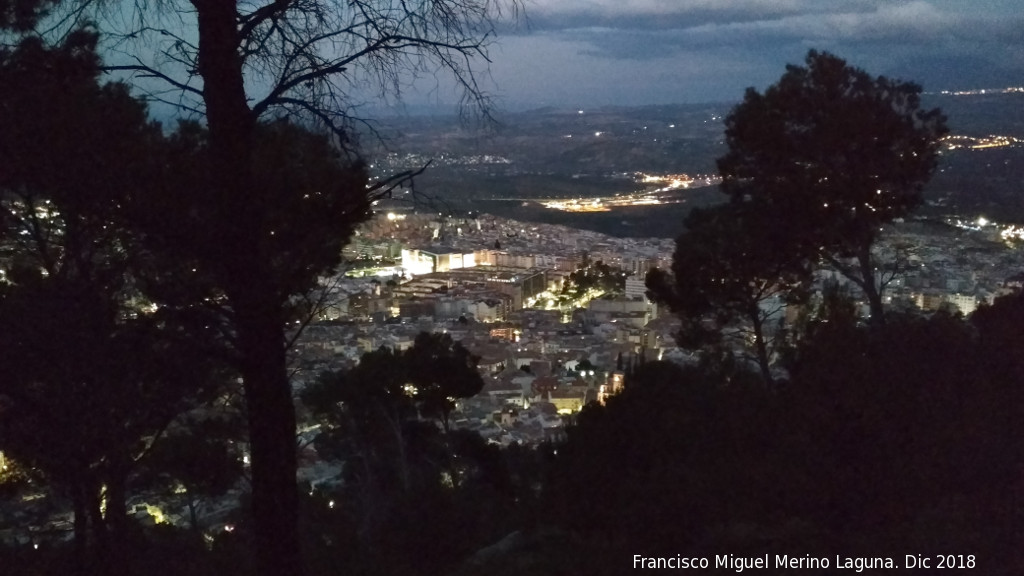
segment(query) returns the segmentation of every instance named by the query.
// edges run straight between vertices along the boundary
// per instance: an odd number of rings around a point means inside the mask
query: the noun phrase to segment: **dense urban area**
[[[410,349],[419,333],[446,333],[476,356],[485,385],[477,395],[460,400],[451,417],[453,427],[475,431],[492,444],[534,445],[563,436],[571,417],[589,402],[600,401],[622,388],[624,369],[641,358],[695,364],[696,352],[680,348],[673,339],[679,322],[647,298],[644,277],[652,267],[669,268],[675,242],[657,238],[620,238],[561,226],[520,222],[484,214],[468,218],[413,210],[398,204],[377,210],[371,220],[360,227],[345,251],[349,264],[341,275],[321,279],[319,307],[310,322],[295,331],[299,336],[292,347],[293,385],[297,395],[322,373],[352,368],[362,355],[384,347],[399,351]],[[887,297],[888,306],[927,313],[943,309],[966,316],[1001,295],[1016,293],[1024,286],[1024,249],[1016,227],[981,218],[969,222],[950,217],[947,221],[918,220],[896,223],[887,230],[879,253],[899,259],[903,266]],[[219,497],[194,501],[184,488],[135,494],[128,503],[138,521],[184,526],[196,523],[210,536],[231,528],[247,481],[243,479]],[[71,512],[42,485],[0,505],[3,542],[38,543],[71,538]],[[339,482],[342,463],[320,457],[311,442],[320,426],[299,403],[302,456],[300,478],[313,488]],[[580,271],[597,277],[600,263],[611,273],[611,281],[582,287],[571,276]],[[776,320],[794,321],[797,310],[775,301],[764,304]],[[826,270],[819,273],[817,284],[842,277]],[[239,458],[247,462],[244,446],[238,449]]]
[[[635,569],[692,569],[775,574],[853,572],[1013,576],[1024,572],[1024,433],[1024,330],[1023,87],[927,92],[915,82],[872,74],[831,53],[811,49],[762,92],[750,87],[738,103],[587,107],[576,101],[512,114],[495,108],[474,66],[520,1],[472,0],[230,3],[196,0],[151,18],[145,1],[108,37],[106,3],[0,0],[0,292],[0,575],[311,576],[617,575]],[[460,87],[467,115],[360,119],[355,95],[375,84],[382,104],[447,73]]]

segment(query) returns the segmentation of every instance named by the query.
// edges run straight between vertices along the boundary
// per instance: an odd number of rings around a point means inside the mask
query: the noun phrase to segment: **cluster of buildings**
[[[505,445],[512,443],[530,444],[550,439],[562,433],[565,419],[591,401],[600,401],[622,388],[625,369],[645,358],[656,359],[665,335],[658,331],[623,328],[617,332],[594,332],[585,312],[569,323],[563,323],[559,311],[521,310],[514,312],[511,322],[495,322],[436,320],[423,316],[415,320],[378,323],[336,322],[321,323],[308,327],[293,351],[297,368],[293,384],[300,389],[315,380],[322,372],[354,366],[364,353],[386,346],[399,351],[409,349],[420,332],[445,332],[476,355],[484,386],[478,396],[460,401],[453,419],[454,427],[477,430],[486,438]],[[655,345],[648,352],[646,344]]]
[[[364,353],[386,346],[400,351],[409,348],[419,332],[446,332],[477,356],[485,386],[478,396],[460,401],[453,425],[475,431],[493,442],[533,444],[562,434],[566,418],[590,401],[601,401],[623,385],[624,372],[632,363],[661,358],[666,347],[674,347],[672,317],[658,319],[657,306],[646,298],[643,277],[653,266],[669,267],[674,242],[660,239],[620,239],[554,225],[528,224],[486,215],[442,220],[437,214],[382,212],[359,231],[348,256],[388,262],[375,270],[380,276],[347,277],[336,281],[336,297],[328,321],[308,326],[293,351],[299,368],[294,382],[299,389],[323,371],[353,366]],[[613,296],[568,300],[562,290],[570,274],[591,262],[601,261],[625,276],[625,291]]]
[[[881,249],[882,257],[898,263],[898,272],[890,284],[887,304],[903,308],[916,308],[928,313],[942,309],[969,315],[981,305],[992,303],[996,297],[1019,290],[1024,264],[1024,253],[1019,244],[1001,238],[995,226],[971,228],[920,222],[907,222],[899,225],[886,237]]]
[[[440,218],[438,214],[383,212],[364,226],[347,250],[349,257],[369,264],[371,275],[324,279],[325,306],[322,319],[305,327],[292,349],[294,387],[299,391],[324,373],[356,366],[363,354],[386,346],[399,351],[409,349],[420,332],[445,332],[476,355],[484,386],[477,396],[460,400],[450,420],[455,428],[475,431],[492,443],[531,445],[562,437],[573,414],[590,402],[601,402],[622,388],[627,372],[641,362],[664,359],[685,363],[695,360],[692,352],[678,348],[674,340],[680,322],[646,299],[643,278],[652,267],[669,268],[675,242],[667,239],[622,239],[554,225],[528,224],[486,215],[470,218]],[[999,295],[1024,288],[1024,250],[1004,242],[996,233],[923,222],[906,222],[895,226],[878,246],[880,258],[900,264],[887,292],[889,304],[928,311],[946,308],[967,314]],[[622,294],[567,301],[561,290],[570,274],[588,262],[599,261],[620,270],[625,277]],[[309,420],[300,429],[305,440],[299,475],[313,485],[338,479],[340,468],[319,458],[308,441],[318,432]],[[212,502],[203,513],[204,525],[220,519],[237,504],[233,496]],[[172,522],[185,522],[183,518],[155,513],[149,504],[133,502],[139,513]],[[783,302],[769,303],[782,314],[792,315]],[[821,278],[843,279],[825,271]]]
[[[469,218],[441,218],[435,213],[381,213],[359,231],[347,251],[348,258],[379,262],[373,279],[347,282],[348,288],[339,291],[322,318],[384,321],[390,318],[430,317],[436,320],[465,319],[489,323],[511,321],[512,313],[525,307],[556,308],[567,276],[588,262],[600,261],[632,277],[633,285],[628,298],[643,301],[642,277],[654,266],[669,266],[673,242],[659,239],[623,240],[555,225],[526,224],[485,215]],[[648,317],[654,317],[653,306],[648,302]]]
[[[355,364],[362,354],[384,345],[404,350],[420,331],[446,331],[477,355],[487,384],[479,397],[462,402],[460,422],[499,442],[538,440],[558,431],[560,418],[615,388],[614,377],[626,364],[644,359],[668,359],[684,363],[696,359],[692,352],[678,348],[673,339],[679,322],[647,299],[643,278],[652,267],[669,268],[675,246],[673,240],[617,238],[555,225],[528,224],[487,215],[444,219],[435,213],[382,213],[361,229],[351,249],[364,250],[360,256],[393,260],[384,277],[343,279],[334,321],[309,327],[295,352],[310,373]],[[1024,284],[1024,251],[1008,245],[995,234],[930,222],[909,221],[895,225],[877,246],[880,260],[899,264],[886,292],[887,305],[929,312],[943,308],[965,314]],[[625,290],[615,296],[566,301],[562,288],[571,272],[598,260],[625,274]],[[780,318],[796,316],[781,300],[766,303]],[[823,270],[818,279],[849,282],[837,273]]]

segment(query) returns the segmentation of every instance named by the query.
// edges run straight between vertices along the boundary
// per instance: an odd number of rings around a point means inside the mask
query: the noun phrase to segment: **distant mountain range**
[[[452,117],[414,116],[383,121],[378,125],[388,145],[370,151],[376,165],[383,171],[412,167],[433,158],[434,164],[417,183],[418,190],[466,210],[481,210],[515,218],[560,223],[627,236],[674,236],[680,228],[680,220],[692,206],[720,200],[713,187],[693,191],[685,204],[654,207],[633,207],[604,212],[580,214],[548,211],[529,199],[607,196],[635,192],[638,186],[627,176],[636,173],[715,174],[715,159],[724,153],[723,122],[733,103],[620,108],[574,109],[545,108],[498,116],[496,125],[481,129]],[[947,114],[952,135],[970,137],[957,141],[958,148],[943,150],[939,169],[926,190],[927,205],[922,214],[994,215],[1005,221],[1024,222],[1024,93],[1013,92],[965,94],[926,94],[924,98],[926,107],[939,107]]]

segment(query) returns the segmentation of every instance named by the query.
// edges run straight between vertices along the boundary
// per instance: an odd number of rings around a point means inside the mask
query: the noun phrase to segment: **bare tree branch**
[[[274,0],[274,1],[259,8],[248,14],[240,16],[239,19],[241,26],[239,30],[239,36],[243,38],[249,38],[257,28],[269,20],[274,20],[278,18],[286,12],[292,3],[291,0]]]
[[[186,83],[180,82],[157,70],[147,65],[139,64],[133,65],[123,65],[103,66],[102,69],[107,72],[120,71],[128,71],[141,73],[138,77],[149,78],[157,78],[182,91],[191,93],[201,97],[203,93],[202,90]]]

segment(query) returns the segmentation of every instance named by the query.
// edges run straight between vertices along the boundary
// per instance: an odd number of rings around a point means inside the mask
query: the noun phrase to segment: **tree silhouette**
[[[1009,574],[1021,561],[1018,553],[1006,553],[1012,525],[1019,517],[1004,512],[1006,499],[1019,490],[1019,469],[1024,445],[1014,430],[1022,412],[1019,385],[1003,368],[1017,361],[1002,348],[1019,339],[1020,328],[1004,331],[1020,319],[1020,304],[1003,301],[989,309],[995,314],[974,325],[940,311],[929,318],[892,315],[885,326],[868,328],[847,323],[820,329],[813,340],[806,342],[791,370],[792,380],[782,400],[791,417],[789,443],[803,452],[809,463],[805,494],[797,499],[800,514],[840,541],[853,542],[961,542],[992,554],[994,565],[1006,566]]]
[[[325,426],[325,431],[316,443],[319,452],[326,457],[346,462],[346,474],[351,485],[360,492],[360,499],[371,510],[382,492],[387,492],[396,484],[403,490],[407,489],[411,481],[404,431],[406,423],[414,418],[416,411],[412,396],[406,392],[407,370],[401,356],[387,347],[363,355],[358,365],[349,370],[321,374],[317,382],[302,391],[302,401]]]
[[[331,274],[341,262],[341,250],[357,224],[367,217],[375,193],[362,162],[344,159],[325,137],[283,120],[252,125],[246,146],[245,186],[226,181],[226,162],[218,151],[216,132],[185,122],[170,139],[169,164],[180,168],[166,175],[160,185],[145,188],[132,206],[133,222],[153,257],[147,288],[165,307],[179,314],[208,320],[193,327],[198,330],[212,329],[220,333],[222,346],[209,349],[218,357],[227,360],[242,375],[251,452],[252,498],[259,566],[279,574],[302,568],[298,558],[291,558],[287,568],[278,565],[282,558],[261,555],[269,548],[298,551],[295,417],[285,352],[296,335],[285,328],[313,317],[311,294],[320,276]]]
[[[153,184],[163,162],[160,126],[147,122],[145,106],[131,97],[123,84],[99,85],[94,33],[80,30],[60,44],[50,49],[35,37],[24,40],[13,50],[0,51],[0,159],[0,331],[0,348],[5,349],[0,394],[8,408],[0,417],[2,447],[39,470],[52,487],[68,496],[74,507],[75,546],[81,560],[90,536],[98,546],[97,561],[115,563],[119,555],[106,553],[124,537],[126,483],[156,436],[181,412],[197,404],[216,384],[217,370],[200,351],[199,338],[182,339],[183,319],[153,307],[140,288],[149,257],[126,220],[126,209],[139,189]],[[101,492],[107,507],[100,511]]]
[[[790,65],[778,82],[761,93],[748,88],[743,100],[726,119],[727,154],[717,161],[724,191],[736,202],[752,204],[752,210],[774,220],[778,226],[789,228],[807,250],[814,250],[828,263],[861,288],[870,305],[872,322],[883,323],[882,293],[896,271],[879,262],[872,249],[883,225],[905,216],[922,203],[921,191],[937,164],[938,141],[947,131],[944,117],[938,109],[924,110],[920,107],[920,87],[912,83],[871,76],[832,54],[809,51],[803,67]]]
[[[771,367],[776,341],[775,336],[784,318],[784,305],[805,300],[810,276],[809,266],[795,246],[786,229],[778,227],[741,204],[729,203],[719,207],[691,212],[686,221],[687,230],[676,239],[671,276],[655,268],[646,280],[652,298],[668,305],[684,324],[676,337],[680,345],[691,348],[716,349],[730,353],[730,348],[754,349],[753,356],[767,385],[773,382]]]
[[[972,322],[940,312],[928,318],[892,314],[884,326],[864,326],[852,321],[846,303],[829,302],[812,339],[801,341],[788,379],[769,391],[753,378],[722,379],[697,367],[682,368],[666,362],[647,362],[628,377],[625,389],[602,405],[588,405],[566,432],[568,440],[556,445],[543,494],[545,519],[592,544],[597,573],[616,573],[600,568],[637,546],[677,554],[690,550],[729,549],[757,555],[789,543],[819,550],[894,550],[908,541],[925,551],[952,543],[984,552],[1000,573],[1014,574],[1024,562],[1013,542],[1021,514],[1005,506],[1019,494],[1024,448],[1018,429],[1022,411],[1019,356],[1005,351],[1020,341],[1024,298],[1015,296],[999,300]]]
[[[5,209],[0,216],[7,251],[18,255],[18,265],[43,270],[48,277],[79,277],[109,284],[103,288],[115,293],[122,287],[125,268],[131,261],[122,245],[128,235],[123,208],[143,184],[154,181],[160,173],[160,126],[147,120],[145,105],[131,97],[125,84],[99,84],[99,61],[95,53],[97,35],[82,29],[51,49],[32,36],[20,42],[14,50],[0,50],[0,104],[5,112],[0,119],[0,195]]]
[[[784,503],[769,503],[760,495],[779,478],[781,468],[772,464],[774,427],[764,388],[745,387],[730,391],[694,368],[684,369],[671,363],[655,361],[636,368],[622,393],[610,397],[604,406],[592,404],[584,408],[575,424],[567,430],[568,440],[557,447],[549,481],[545,485],[545,513],[556,523],[571,529],[595,544],[603,558],[611,558],[640,543],[650,551],[706,547],[715,526],[768,521],[774,508]],[[656,502],[643,495],[658,494]]]
[[[129,475],[148,446],[147,439],[158,433],[188,405],[188,380],[196,375],[185,372],[199,367],[162,363],[162,354],[182,352],[159,348],[156,332],[136,322],[126,323],[117,320],[119,310],[109,299],[81,283],[40,279],[38,284],[21,280],[16,287],[7,287],[0,299],[0,342],[8,359],[2,364],[5,375],[0,390],[6,407],[0,420],[0,444],[5,452],[39,470],[56,493],[66,495],[73,504],[77,553],[84,554],[90,534],[102,554],[113,537],[123,537],[125,492]],[[107,510],[100,513],[100,497],[104,492]]]
[[[243,476],[243,458],[233,439],[238,437],[239,426],[229,418],[218,417],[190,418],[166,434],[155,445],[146,463],[147,473],[143,473],[151,487],[156,487],[172,498],[184,503],[189,512],[189,522],[192,530],[198,533],[200,529],[199,514],[203,499],[225,495]]]
[[[465,555],[481,542],[477,535],[467,538],[461,527],[468,522],[490,531],[494,519],[479,511],[512,506],[512,485],[498,451],[473,431],[440,429],[435,419],[445,426],[456,399],[477,393],[483,384],[475,368],[475,359],[448,335],[420,333],[412,347],[403,353],[384,348],[365,354],[353,369],[324,374],[302,393],[302,401],[323,425],[315,444],[320,455],[344,461],[344,485],[337,494],[344,507],[354,512],[350,518],[362,549],[358,556],[376,558],[375,565],[387,565],[407,573],[436,574],[445,563]],[[425,532],[418,526],[432,517],[434,530]]]
[[[447,433],[450,429],[449,416],[454,409],[456,400],[470,397],[480,392],[484,383],[476,368],[479,358],[473,355],[459,342],[454,342],[449,334],[431,334],[424,332],[418,335],[412,347],[405,353],[404,360],[408,366],[410,380],[417,389],[417,402],[424,415],[438,418]]]
[[[571,273],[563,285],[562,294],[578,299],[584,297],[589,290],[600,290],[605,293],[616,294],[621,294],[625,285],[625,276],[620,270],[614,269],[602,261],[593,262],[584,256],[583,262],[579,268]]]
[[[443,71],[451,75],[468,100],[486,112],[487,97],[473,74],[474,56],[485,58],[501,8],[519,4],[480,0],[442,0],[434,2],[314,1],[274,0],[261,3],[194,0],[157,6],[126,2],[124,22],[131,22],[132,29],[120,31],[120,40],[141,42],[143,49],[107,69],[131,72],[176,91],[180,98],[167,98],[165,90],[153,89],[150,96],[203,114],[206,120],[209,179],[196,194],[182,194],[180,213],[203,216],[208,232],[180,245],[179,262],[192,261],[204,280],[221,293],[230,310],[230,327],[248,406],[252,460],[252,507],[255,523],[255,547],[260,573],[277,576],[303,573],[297,526],[295,423],[285,355],[285,324],[294,289],[309,289],[311,281],[337,264],[337,259],[323,260],[275,241],[279,215],[276,199],[282,191],[259,178],[260,119],[293,115],[319,124],[333,132],[335,145],[352,147],[346,127],[350,118],[349,87],[375,85],[383,95],[396,95],[412,75]],[[324,182],[300,195],[321,193],[324,198],[356,200],[357,205],[412,174],[406,173],[367,188],[363,171],[355,169],[335,182]],[[344,214],[333,227],[311,226],[306,237],[322,239],[326,246],[347,239],[366,211],[355,209]],[[160,245],[173,249],[176,236],[166,235]],[[296,275],[279,277],[282,267]],[[95,18],[113,26],[114,18]],[[156,55],[147,62],[140,54]]]
[[[47,10],[58,0],[0,0],[0,30],[10,30],[16,32],[26,32],[32,30],[36,25],[40,17],[45,17]]]

